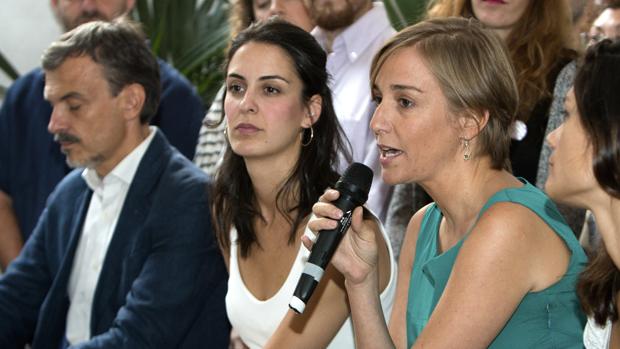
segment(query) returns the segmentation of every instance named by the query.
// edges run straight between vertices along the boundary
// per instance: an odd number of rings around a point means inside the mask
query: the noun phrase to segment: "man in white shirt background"
[[[208,178],[187,159],[171,146],[158,128],[148,124],[157,111],[161,94],[158,64],[135,25],[125,22],[92,22],[81,26],[63,36],[46,50],[43,57],[45,80],[44,96],[53,107],[48,129],[60,145],[69,166],[79,168],[65,177],[51,195],[39,221],[22,252],[0,279],[0,348],[23,348],[27,342],[34,348],[195,348],[207,343],[216,347],[227,347],[229,327],[225,312],[224,299],[227,274],[212,234],[206,190]]]
[[[369,82],[370,66],[374,56],[388,38],[395,33],[382,2],[373,2],[369,0],[312,0],[310,12],[318,26],[311,32],[328,53],[327,68],[332,78],[331,86],[336,113],[345,133],[351,144],[354,161],[364,163],[374,171],[374,177],[367,205],[384,223],[391,190],[381,179],[379,153],[374,136],[369,126],[375,107],[371,94]]]

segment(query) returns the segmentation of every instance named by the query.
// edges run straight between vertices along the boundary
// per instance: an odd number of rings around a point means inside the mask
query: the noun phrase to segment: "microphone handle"
[[[308,262],[325,269],[325,268],[331,259],[344,235],[350,226],[352,217],[352,210],[344,212],[335,229],[322,231],[316,241],[313,247],[313,251],[318,251],[315,253],[311,253],[309,257]]]
[[[352,196],[341,193],[340,197],[334,204],[344,212],[335,229],[321,231],[314,245],[296,288],[289,307],[299,314],[303,313],[306,304],[310,298],[322,277],[325,269],[339,245],[344,235],[350,226],[352,218],[353,209],[361,204],[357,204],[352,200]]]

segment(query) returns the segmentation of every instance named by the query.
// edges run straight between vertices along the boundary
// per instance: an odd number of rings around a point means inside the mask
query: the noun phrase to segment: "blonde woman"
[[[381,151],[382,178],[387,183],[417,183],[429,193],[434,202],[421,209],[410,220],[400,257],[396,297],[389,325],[385,323],[379,306],[376,230],[361,220],[359,208],[355,213],[352,227],[344,238],[332,262],[345,276],[358,348],[581,348],[582,329],[585,322],[573,285],[587,259],[574,235],[548,197],[524,179],[514,177],[507,169],[510,140],[509,130],[518,109],[516,83],[508,55],[499,37],[474,21],[460,18],[446,18],[426,21],[401,31],[380,50],[372,65],[371,82],[377,106],[371,125]],[[318,218],[308,224],[314,232],[333,228],[340,213],[330,202],[339,194],[330,189],[312,209]]]

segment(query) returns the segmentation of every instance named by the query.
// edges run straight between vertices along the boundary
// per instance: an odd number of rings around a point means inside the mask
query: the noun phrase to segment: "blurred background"
[[[174,66],[192,82],[208,107],[212,100],[222,83],[221,66],[229,36],[228,19],[229,0],[138,0],[132,17],[142,22],[154,53]],[[18,75],[39,66],[41,55],[44,49],[61,34],[61,28],[57,23],[51,10],[49,1],[41,0],[2,0],[0,15],[0,104],[6,90]],[[427,0],[383,0],[394,26],[397,30],[418,20],[424,11]]]

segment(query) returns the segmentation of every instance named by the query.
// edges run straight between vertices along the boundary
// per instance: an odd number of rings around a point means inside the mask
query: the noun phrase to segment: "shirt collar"
[[[91,190],[95,191],[111,178],[115,178],[126,184],[130,184],[145,153],[153,139],[158,129],[154,126],[149,126],[149,130],[150,134],[135,148],[113,168],[111,172],[103,178],[100,178],[95,169],[91,168],[85,168],[82,173],[82,178],[84,179]]]
[[[373,2],[373,8],[339,34],[334,40],[332,48],[338,46],[339,41],[343,40],[349,61],[353,62],[366,50],[368,46],[372,44],[375,39],[385,31],[385,29],[391,27],[383,2]],[[326,48],[327,36],[325,30],[319,27],[315,27],[311,33],[317,40],[322,47]]]

